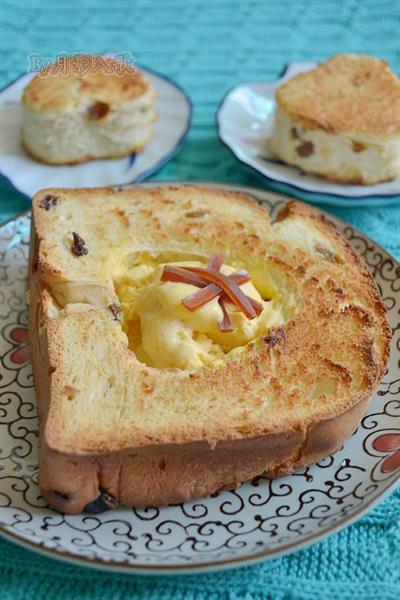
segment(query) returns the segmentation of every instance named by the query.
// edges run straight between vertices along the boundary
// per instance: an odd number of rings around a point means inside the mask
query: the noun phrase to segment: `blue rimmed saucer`
[[[153,137],[141,153],[118,159],[96,160],[77,165],[55,166],[41,163],[30,157],[21,146],[20,135],[22,116],[21,96],[25,87],[35,74],[27,73],[11,83],[0,91],[0,118],[3,130],[0,139],[0,175],[7,179],[15,189],[30,199],[36,191],[45,187],[86,187],[119,186],[142,181],[156,172],[180,149],[190,128],[192,113],[192,103],[185,91],[169,78],[145,67],[140,66],[141,71],[145,73],[158,93],[156,105],[158,116]]]

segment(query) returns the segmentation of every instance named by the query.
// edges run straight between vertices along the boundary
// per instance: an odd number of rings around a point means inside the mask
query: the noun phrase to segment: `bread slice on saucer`
[[[37,74],[25,88],[22,99],[23,111],[22,142],[27,151],[38,160],[50,164],[73,164],[98,159],[123,157],[142,150],[153,134],[156,117],[155,103],[156,93],[152,85],[144,74],[126,63],[110,57],[86,55],[77,55],[61,59]]]
[[[365,55],[339,54],[312,70],[296,75],[279,88],[276,96],[277,106],[274,131],[270,143],[270,147],[275,156],[288,164],[299,167],[302,171],[323,176],[332,181],[353,184],[371,184],[387,181],[400,176],[400,80],[384,61]]]
[[[363,260],[322,216],[304,204],[289,200],[273,225],[266,210],[247,195],[206,188],[182,187],[178,188],[94,189],[46,189],[37,193],[33,201],[30,272],[30,331],[40,423],[40,488],[50,506],[65,513],[102,510],[121,504],[133,506],[180,503],[235,486],[265,471],[272,476],[288,474],[337,450],[356,428],[385,369],[391,336],[383,301]],[[191,276],[214,277],[214,288],[180,281]],[[197,293],[215,295],[194,308]]]

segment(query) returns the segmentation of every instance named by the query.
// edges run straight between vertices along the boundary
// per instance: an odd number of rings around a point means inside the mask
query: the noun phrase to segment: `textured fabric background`
[[[276,78],[289,60],[319,60],[339,51],[367,52],[387,59],[396,71],[400,72],[400,0],[320,1],[316,0],[247,2],[201,1],[76,1],[0,0],[1,19],[0,42],[0,87],[5,85],[26,70],[28,53],[39,52],[48,57],[63,51],[130,51],[139,62],[171,76],[185,88],[194,102],[193,126],[183,150],[153,178],[158,179],[203,179],[241,183],[265,187],[265,180],[236,161],[216,138],[215,112],[224,93],[233,85],[244,80],[259,81]],[[118,576],[65,565],[39,556],[0,540],[0,600],[60,599],[177,599],[278,600],[329,599],[394,600],[400,597],[400,495],[398,491],[355,525],[304,551],[252,567],[204,576],[146,578],[135,576]],[[371,209],[329,209],[367,234],[396,256],[400,258],[400,199],[399,206]],[[0,219],[26,208],[26,202],[4,182],[0,182]]]

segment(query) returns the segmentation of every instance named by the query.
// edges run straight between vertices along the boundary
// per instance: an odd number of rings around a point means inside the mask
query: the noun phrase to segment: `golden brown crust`
[[[121,192],[112,188],[84,188],[75,191],[71,197],[71,189],[44,189],[37,193],[33,200],[36,233],[41,240],[38,257],[44,279],[75,281],[89,279],[104,285],[104,265],[112,253],[124,246],[160,247],[164,250],[177,250],[191,252],[195,242],[200,254],[209,255],[210,244],[222,250],[230,245],[246,255],[253,250],[261,249],[261,234],[270,228],[269,219],[266,211],[245,194],[233,193],[186,187],[179,188],[132,189]],[[64,242],[74,215],[80,213],[79,233],[88,239],[95,250],[78,262],[71,260],[69,244]],[[66,224],[56,220],[58,212],[45,211],[40,208],[41,201],[49,194],[56,198],[62,212],[64,204],[69,215]],[[196,218],[191,217],[191,196],[194,203],[200,205],[204,215]],[[117,209],[123,211],[129,223],[128,229],[116,213]],[[97,212],[108,216],[97,229]],[[233,224],[226,212],[230,205],[235,208]],[[243,217],[247,222],[247,236],[243,230]],[[209,219],[213,210],[218,213],[215,218]]]
[[[149,89],[150,85],[146,77],[137,69],[121,61],[112,58],[95,55],[76,55],[63,58],[37,74],[25,88],[22,101],[26,106],[36,110],[60,110],[76,106],[82,103],[90,103],[90,101],[103,102],[111,105],[134,100],[145,94]]]
[[[35,377],[41,420],[41,490],[52,506],[64,512],[78,512],[103,489],[115,497],[116,504],[164,504],[195,498],[268,471],[271,475],[290,472],[296,467],[309,464],[337,449],[355,428],[386,366],[391,334],[384,305],[366,264],[327,220],[306,205],[289,200],[272,228],[265,210],[246,195],[194,188],[147,190],[43,190],[33,200],[32,269],[30,323]],[[153,243],[161,242],[168,251],[180,238],[186,251],[195,245],[200,255],[220,250],[247,258],[249,270],[265,263],[272,278],[278,276],[282,294],[295,294],[298,309],[283,327],[272,329],[260,340],[249,344],[244,354],[215,369],[204,368],[192,373],[170,369],[154,369],[139,363],[127,344],[118,322],[101,300],[109,290],[103,257],[96,256],[108,242],[96,216],[98,212],[120,241],[130,227],[136,244],[139,231],[151,231]],[[69,239],[65,229],[68,219],[78,222],[90,254],[77,259],[59,249]],[[57,304],[54,294],[74,282],[85,283],[86,304]],[[187,402],[197,405],[195,422],[187,415]],[[139,221],[137,230],[131,225],[134,213]],[[96,378],[87,377],[96,370]]]
[[[387,137],[400,135],[400,79],[390,69],[386,62],[366,55],[338,54],[313,70],[298,74],[280,87],[277,93],[277,100],[280,107],[288,113],[292,119],[308,129],[321,129],[330,133],[349,133],[368,134]]]
[[[80,230],[89,248],[88,256],[71,258],[70,244],[67,240],[67,266],[75,265],[77,269],[67,271],[57,256],[54,239],[50,235],[50,225],[62,209],[67,190],[44,190],[34,201],[35,226],[38,237],[39,278],[56,293],[73,285],[62,280],[83,282],[83,301],[90,296],[95,305],[91,311],[75,312],[50,321],[47,330],[49,351],[59,366],[53,382],[53,398],[48,431],[50,446],[65,451],[78,450],[72,429],[69,438],[63,429],[80,403],[66,403],[63,391],[69,384],[70,359],[65,346],[67,338],[69,347],[90,356],[93,347],[106,358],[108,378],[117,368],[118,380],[129,382],[132,397],[128,399],[132,408],[146,392],[149,418],[155,420],[163,402],[171,402],[165,390],[180,400],[201,394],[205,403],[202,413],[205,419],[171,432],[170,427],[160,428],[151,435],[137,423],[133,445],[145,445],[152,442],[187,441],[205,436],[210,440],[258,435],[280,427],[280,402],[291,409],[291,415],[284,411],[285,422],[295,429],[304,423],[304,416],[298,412],[296,382],[302,372],[303,394],[312,393],[318,377],[332,377],[336,390],[335,410],[343,410],[356,399],[361,390],[373,386],[386,360],[389,334],[383,305],[371,276],[361,260],[328,223],[307,206],[294,202],[289,202],[273,232],[283,225],[301,223],[332,247],[316,244],[314,259],[300,250],[269,243],[268,257],[260,238],[261,232],[244,237],[242,229],[234,244],[250,259],[250,271],[254,260],[260,259],[279,272],[281,286],[298,295],[299,305],[303,294],[307,299],[307,309],[286,325],[284,342],[270,348],[268,342],[249,345],[240,360],[232,360],[219,369],[203,369],[189,378],[181,372],[144,368],[127,348],[125,339],[106,308],[101,308],[101,299],[111,294],[106,304],[112,301],[112,280],[108,284],[102,254],[97,268],[97,257],[93,256],[94,270],[89,259],[105,246],[106,255],[115,251],[106,242],[98,221],[93,224],[101,244],[99,250],[91,233],[84,229],[83,210],[79,212]],[[144,206],[162,204],[170,215],[173,211],[169,193],[178,200],[182,193],[188,197],[197,190],[151,190],[150,197],[143,189],[112,193],[108,190],[80,190],[90,217],[89,199],[95,194],[102,194],[111,209],[116,195],[118,205],[123,206],[122,196],[132,205],[139,196]],[[102,433],[94,428],[79,435],[81,452],[90,452],[107,447],[110,451],[132,445],[132,431],[122,423],[112,425],[113,409],[106,419],[110,426]],[[243,388],[243,381],[252,381],[246,392],[247,404],[253,409],[240,411],[230,423],[218,410],[224,406],[208,406],[215,395],[235,397],[235,390]],[[248,198],[237,195],[224,196],[218,193],[220,205],[224,201],[246,205],[257,214],[257,226],[261,221],[262,209]],[[216,220],[218,225],[213,233],[210,221],[201,241],[209,245],[223,239],[221,218]],[[186,229],[179,209],[177,221],[163,239],[174,240]],[[320,403],[314,410],[314,416],[328,417],[331,409],[329,403]],[[50,196],[61,203],[47,211],[41,207],[41,202]],[[212,191],[200,190],[203,207],[206,197],[214,205],[216,198]],[[118,244],[127,224],[118,216]],[[273,416],[269,403],[265,408],[260,401],[267,394],[277,414]],[[343,377],[339,365],[348,363],[349,377]],[[343,354],[342,343],[351,344],[350,357]],[[187,248],[193,248],[193,223]],[[72,289],[76,301],[82,283]],[[153,219],[154,212],[146,208],[146,218]],[[125,208],[124,217],[130,223],[130,216]],[[109,431],[119,431],[114,440]],[[229,212],[226,225],[232,228]],[[260,418],[265,411],[267,422]],[[360,363],[356,370],[352,362]],[[173,410],[179,411],[179,401]],[[47,229],[47,239],[42,238]],[[84,407],[85,396],[80,401]]]
[[[302,430],[271,433],[264,436],[235,441],[222,442],[212,449],[205,442],[180,445],[163,445],[129,449],[125,452],[92,457],[84,457],[57,453],[48,448],[44,441],[41,446],[40,465],[40,486],[42,494],[52,507],[64,513],[75,514],[83,511],[105,493],[110,495],[108,507],[123,506],[161,506],[189,501],[201,497],[205,497],[224,489],[234,489],[244,482],[265,472],[271,477],[288,475],[298,468],[307,466],[338,450],[346,439],[354,432],[370,401],[368,396],[359,401],[354,407],[331,419],[317,422],[307,431]]]

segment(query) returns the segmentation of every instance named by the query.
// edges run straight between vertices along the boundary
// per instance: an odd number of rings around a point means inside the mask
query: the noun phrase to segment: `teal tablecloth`
[[[215,111],[222,96],[232,85],[245,80],[275,79],[288,61],[323,59],[338,51],[367,52],[387,59],[395,70],[400,73],[400,0],[320,1],[272,1],[257,2],[189,1],[76,1],[0,0],[2,21],[0,44],[0,83],[1,87],[26,70],[28,53],[39,52],[49,57],[58,52],[101,51],[106,49],[132,52],[138,62],[162,72],[177,80],[191,95],[194,105],[193,127],[183,150],[153,178],[158,179],[206,179],[265,186],[265,180],[236,161],[216,138]],[[304,551],[252,567],[209,575],[151,579],[137,576],[117,576],[64,565],[39,556],[0,540],[0,600],[61,599],[186,599],[244,599],[248,600],[333,599],[387,600],[400,598],[400,493],[395,493],[367,516],[348,529]],[[400,202],[398,206],[370,209],[330,209],[377,241],[395,256],[400,257]],[[26,202],[4,182],[0,182],[0,219],[26,208]]]

